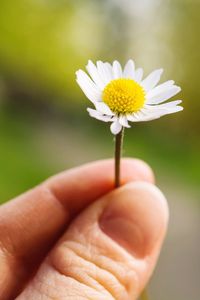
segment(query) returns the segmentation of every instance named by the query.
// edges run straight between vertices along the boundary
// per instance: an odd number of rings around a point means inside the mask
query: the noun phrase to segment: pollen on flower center
[[[137,111],[143,107],[145,100],[145,92],[141,85],[138,84],[138,83],[131,79],[127,79],[119,78],[121,79],[116,79],[109,82],[104,89],[102,97],[104,102],[107,104],[112,111],[118,114],[123,114],[132,113]]]

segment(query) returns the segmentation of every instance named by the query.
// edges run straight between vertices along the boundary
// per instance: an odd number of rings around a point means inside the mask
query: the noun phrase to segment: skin
[[[112,300],[110,299],[136,300],[148,281],[154,269],[166,231],[168,220],[168,209],[166,201],[163,195],[154,185],[154,177],[152,171],[144,162],[133,159],[123,159],[122,164],[122,186],[114,191],[113,176],[113,160],[99,161],[66,171],[49,179],[33,189],[3,205],[0,208],[0,300],[8,300],[12,299],[23,300],[40,299],[44,300],[87,299]]]

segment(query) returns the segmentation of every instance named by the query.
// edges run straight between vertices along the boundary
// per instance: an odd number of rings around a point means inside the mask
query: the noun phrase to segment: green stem
[[[142,293],[140,297],[141,299],[142,300],[149,300],[149,298],[147,288],[145,288]]]
[[[124,128],[122,128],[122,130],[116,135],[115,140],[115,187],[119,187],[120,185],[120,163],[122,152],[123,144]]]

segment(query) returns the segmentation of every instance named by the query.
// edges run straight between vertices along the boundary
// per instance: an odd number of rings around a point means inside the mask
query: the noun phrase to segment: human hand
[[[85,299],[101,300],[106,299],[135,300],[149,280],[155,266],[166,231],[168,218],[168,210],[165,198],[153,184],[153,175],[149,167],[139,160],[125,159],[122,163],[122,187],[113,191],[113,161],[109,160],[96,162],[64,172],[51,178],[35,188],[0,207],[0,300],[8,300],[12,299],[25,300],[40,299],[44,300]]]

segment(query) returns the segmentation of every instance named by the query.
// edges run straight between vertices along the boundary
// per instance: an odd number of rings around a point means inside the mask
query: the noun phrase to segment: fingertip
[[[124,183],[126,183],[130,181],[130,177],[132,178],[132,182],[133,181],[137,180],[144,181],[152,183],[155,183],[155,178],[154,173],[152,169],[147,163],[140,159],[132,158],[126,158],[122,159],[122,178]]]
[[[129,183],[124,186],[124,188],[128,194],[131,190],[134,195],[134,201],[136,206],[138,206],[143,209],[143,216],[144,218],[146,212],[146,219],[152,220],[152,223],[156,226],[154,227],[160,228],[163,233],[165,233],[168,225],[169,219],[169,208],[167,200],[165,196],[159,188],[155,185],[149,182],[142,181],[138,181],[136,182]],[[155,216],[155,218],[152,217]]]
[[[108,204],[101,218],[100,225],[103,231],[116,241],[129,252],[133,254],[134,256],[139,258],[150,257],[154,257],[158,254],[167,229],[169,214],[167,202],[161,191],[151,183],[143,182],[133,182],[127,184],[120,188],[111,195],[111,199],[109,199]]]

